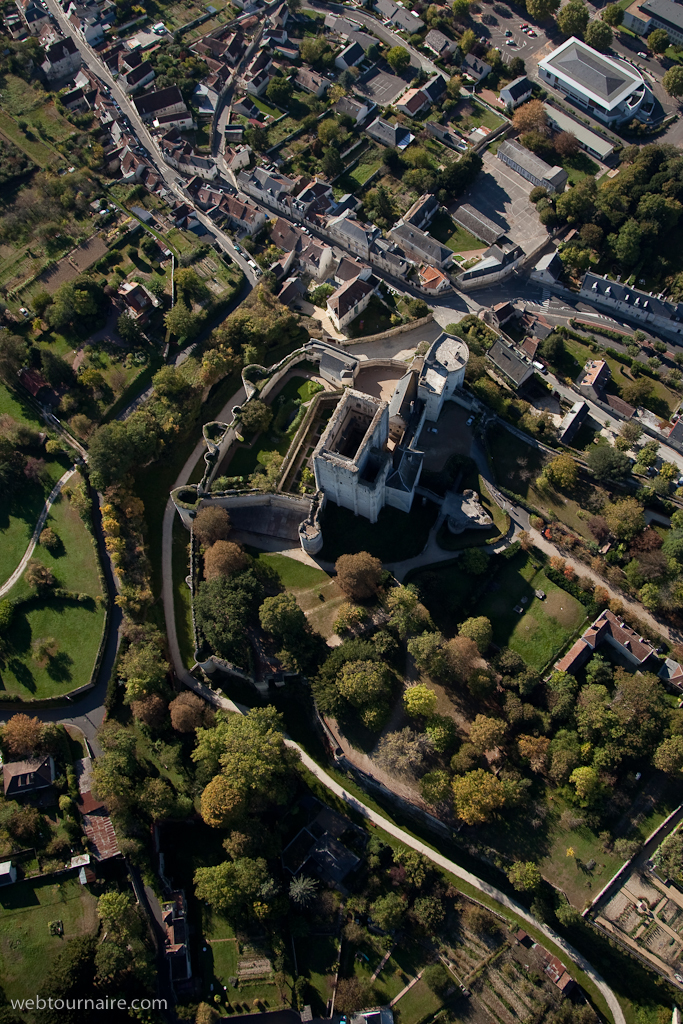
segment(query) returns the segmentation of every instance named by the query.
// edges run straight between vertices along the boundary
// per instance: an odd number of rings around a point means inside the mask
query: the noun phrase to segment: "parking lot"
[[[468,203],[505,230],[508,237],[528,252],[548,236],[545,227],[541,225],[534,208],[527,198],[533,186],[494,155],[487,151],[483,155],[484,166],[470,191],[455,204],[452,209],[461,203]]]
[[[358,79],[355,91],[375,102],[379,106],[391,105],[406,89],[409,83],[398,77],[387,72],[383,72],[372,69],[367,75]]]
[[[550,52],[554,48],[542,28],[530,22],[528,16],[524,16],[501,3],[494,3],[483,8],[482,14],[473,16],[477,26],[478,34],[486,38],[487,44],[499,48],[505,61],[508,62],[517,55],[525,61],[527,73],[535,73],[536,64],[543,54]],[[522,31],[519,26],[527,22],[535,33],[537,37],[530,37]],[[512,46],[506,45],[507,37],[516,43]],[[486,24],[483,19],[493,20],[493,24]],[[513,34],[509,37],[505,36],[506,29]]]

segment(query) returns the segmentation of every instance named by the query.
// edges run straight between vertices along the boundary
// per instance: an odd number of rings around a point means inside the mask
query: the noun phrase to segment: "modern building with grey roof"
[[[377,0],[374,6],[378,13],[388,22],[401,30],[411,33],[417,32],[424,27],[424,21],[407,9],[392,0]]]
[[[568,174],[564,169],[558,166],[551,167],[547,163],[520,144],[512,140],[506,140],[499,145],[497,153],[498,158],[523,177],[537,186],[541,186],[552,192],[562,192],[568,179]]]
[[[457,48],[457,43],[438,30],[431,29],[427,34],[424,40],[424,45],[439,57],[446,57],[452,54]]]
[[[521,386],[526,380],[533,375],[533,368],[531,362],[524,360],[509,346],[499,339],[494,344],[487,354],[488,357],[497,369],[517,387]]]
[[[616,124],[632,119],[651,94],[639,72],[626,62],[600,53],[575,37],[571,37],[537,64],[541,82],[550,85],[569,97],[595,117],[608,124]]]
[[[683,43],[683,5],[672,0],[646,0],[642,2],[635,0],[624,12],[623,26],[640,35],[646,35],[655,28],[664,29],[669,35],[671,40],[679,45]]]
[[[393,124],[378,117],[365,129],[366,134],[381,144],[386,146],[403,150],[414,140],[415,136],[406,128],[398,124]]]
[[[551,104],[544,102],[544,108],[550,125],[559,131],[573,134],[583,149],[600,160],[605,160],[614,152],[614,147],[611,142],[591,130]]]
[[[504,229],[488,218],[470,204],[462,204],[451,214],[452,220],[486,245],[491,245],[499,240],[505,233]]]

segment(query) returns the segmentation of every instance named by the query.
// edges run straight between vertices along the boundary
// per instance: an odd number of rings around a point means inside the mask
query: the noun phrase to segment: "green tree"
[[[289,888],[289,893],[290,897],[294,903],[301,907],[305,907],[311,905],[317,897],[318,884],[317,880],[309,876],[301,875],[292,879]]]
[[[271,633],[283,642],[290,636],[305,631],[307,624],[306,616],[291,593],[285,593],[266,598],[259,611],[259,617],[262,628]]]
[[[211,547],[220,540],[224,540],[228,537],[231,527],[230,519],[226,510],[217,505],[210,505],[200,509],[195,518],[192,526],[195,536],[199,542],[207,547]]]
[[[333,145],[326,150],[321,163],[323,173],[331,180],[335,178],[343,172],[344,168],[344,164],[338,149]]]
[[[238,664],[248,664],[247,628],[256,618],[256,612],[263,598],[263,586],[251,569],[228,577],[220,576],[200,583],[195,593],[194,608],[198,629],[211,649],[217,654]]]
[[[141,328],[137,321],[128,312],[124,312],[117,318],[117,331],[122,339],[131,345],[137,345],[142,342],[143,336]]]
[[[403,640],[408,633],[417,629],[424,620],[424,612],[419,603],[419,597],[415,587],[409,585],[392,588],[387,595],[387,606],[390,611],[389,623],[398,633]]]
[[[299,758],[298,753],[284,745],[282,716],[272,706],[252,709],[247,716],[233,715],[228,721],[222,739],[223,750],[220,759],[223,774],[238,793],[242,793],[250,801],[259,798],[280,804],[285,802],[291,790],[294,770]]]
[[[379,928],[386,932],[393,932],[402,921],[406,911],[406,906],[400,896],[393,891],[375,901],[370,908],[372,919]]]
[[[563,33],[568,36],[577,36],[581,37],[589,21],[590,15],[587,5],[581,0],[569,0],[565,7],[561,8],[557,15],[556,19],[558,26]]]
[[[590,802],[600,791],[600,782],[598,774],[594,768],[590,766],[581,766],[574,769],[570,776],[570,781],[575,787],[577,796],[583,801]]]
[[[470,0],[452,0],[451,8],[454,15],[459,18],[463,18],[469,15]]]
[[[666,71],[662,79],[662,84],[665,91],[672,97],[677,98],[683,95],[683,66],[679,65],[674,65]]]
[[[346,700],[359,711],[362,720],[367,727],[375,730],[381,727],[389,713],[388,700],[390,693],[390,675],[387,668],[380,663],[368,661],[356,661],[345,664],[338,678],[339,691]]]
[[[464,571],[473,575],[481,575],[487,571],[490,560],[490,556],[480,548],[474,547],[465,550],[461,557],[460,562],[461,566]]]
[[[522,892],[535,892],[540,886],[542,881],[542,877],[539,869],[533,861],[517,862],[508,869],[507,874],[510,881],[515,889]]]
[[[401,46],[393,46],[388,52],[386,56],[387,61],[396,74],[400,74],[406,70],[410,64],[410,55],[407,49]]]
[[[620,263],[626,268],[632,268],[639,261],[642,243],[642,230],[637,221],[630,219],[622,226],[614,242],[614,252]],[[593,22],[597,25],[602,23]]]
[[[470,53],[477,41],[476,35],[471,28],[467,28],[462,35],[458,45],[463,55]],[[469,5],[469,0],[468,1],[468,7]]]
[[[472,825],[488,821],[498,811],[502,809],[506,801],[505,789],[500,779],[483,769],[476,769],[453,779],[452,785],[454,796],[455,813],[467,824]]]
[[[451,779],[449,773],[442,769],[436,769],[424,775],[420,781],[420,791],[424,800],[431,805],[435,806],[449,798],[451,794]]]
[[[507,730],[506,723],[499,719],[490,718],[479,713],[471,725],[469,738],[475,749],[480,753],[498,746],[503,740]]]
[[[604,9],[601,16],[604,21],[612,28],[616,28],[622,24],[623,20],[623,9],[619,3],[609,3]]]
[[[199,331],[205,313],[194,313],[187,305],[184,300],[178,300],[172,308],[164,314],[164,324],[174,337],[190,339],[194,338]]]
[[[223,912],[230,918],[253,915],[253,906],[270,877],[267,870],[266,861],[262,858],[254,859],[242,858],[231,862],[226,861],[216,866],[196,869],[194,877],[195,893],[197,898],[206,902],[217,912]]]
[[[425,684],[417,684],[409,687],[405,692],[403,699],[405,709],[407,714],[411,717],[429,717],[435,712],[438,702],[438,695]]]
[[[678,774],[683,768],[683,736],[679,735],[675,735],[663,741],[657,748],[653,757],[653,762],[656,768],[662,771],[673,774]]]
[[[631,541],[636,535],[644,530],[645,525],[644,511],[642,505],[635,498],[627,497],[607,504],[603,513],[605,519],[612,533],[621,540]]]
[[[464,637],[473,641],[481,654],[485,653],[491,643],[493,633],[491,624],[489,619],[484,616],[478,616],[466,619],[460,626],[458,631],[460,636]]]
[[[264,431],[268,429],[272,421],[273,414],[272,409],[259,399],[252,399],[243,406],[241,410],[240,417],[241,424],[245,431],[250,432]]]
[[[631,462],[627,456],[608,445],[593,445],[587,457],[589,469],[598,480],[621,479],[630,474]]]
[[[239,821],[245,810],[244,796],[235,787],[229,778],[223,775],[216,775],[205,788],[201,795],[200,808],[201,816],[207,825],[218,828],[233,828]]]
[[[445,919],[445,912],[440,899],[434,896],[418,897],[413,904],[412,915],[421,927],[431,936],[433,935]]]
[[[613,39],[613,34],[611,28],[605,21],[593,20],[589,24],[585,31],[584,36],[585,40],[588,45],[601,52],[606,52],[611,46]]]
[[[662,54],[666,52],[670,44],[669,34],[663,29],[656,29],[651,32],[647,38],[648,45],[651,51],[656,54]]]
[[[319,122],[317,132],[318,137],[323,144],[327,146],[335,142],[339,141],[342,133],[342,128],[338,121],[333,118],[327,118]]]
[[[26,360],[26,343],[23,338],[10,334],[6,328],[1,328],[0,333],[0,376],[6,383],[14,385],[17,373],[20,371]]]
[[[677,829],[661,843],[653,855],[654,860],[664,877],[679,883],[683,880],[683,834]]]
[[[439,715],[432,715],[428,720],[425,727],[425,732],[432,746],[440,753],[445,753],[452,749],[456,745],[457,739],[457,732],[453,719],[447,716]]]
[[[529,16],[536,21],[543,21],[550,17],[557,11],[560,5],[560,0],[526,0],[526,9]]]
[[[277,106],[285,108],[288,106],[293,90],[292,82],[285,78],[276,76],[271,78],[266,91],[266,95],[269,100]]]
[[[126,685],[125,701],[128,705],[133,701],[143,700],[154,693],[162,692],[166,684],[166,677],[170,667],[161,653],[157,643],[138,643],[129,647],[119,662],[119,676]]]
[[[440,632],[426,632],[410,640],[407,645],[409,653],[413,656],[417,665],[433,676],[443,676],[447,671],[447,661],[443,650],[444,638]]]

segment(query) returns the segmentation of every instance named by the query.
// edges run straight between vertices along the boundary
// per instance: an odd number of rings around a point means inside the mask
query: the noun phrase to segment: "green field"
[[[354,167],[350,171],[346,171],[335,183],[335,187],[355,194],[382,165],[384,157],[383,148],[373,143],[362,153]]]
[[[462,99],[451,118],[457,128],[461,132],[467,133],[478,127],[483,126],[493,131],[503,123],[503,119],[492,111],[478,103],[469,99]]]
[[[508,646],[519,653],[529,665],[539,670],[545,667],[578,628],[585,616],[584,608],[577,600],[548,580],[542,569],[531,556],[520,553],[500,570],[491,589],[477,605],[476,614],[486,616],[492,622],[494,642],[500,647]],[[543,601],[534,595],[535,588],[544,591],[547,596]],[[519,605],[525,610],[521,615],[513,610]]]
[[[330,580],[328,574],[322,570],[281,554],[264,552],[248,547],[247,551],[261,562],[276,571],[283,586],[288,589],[303,589],[319,586]]]
[[[69,464],[65,456],[58,459],[48,457],[45,461],[45,472],[44,481],[27,481],[15,495],[0,508],[0,583],[4,583],[15,570],[24,554],[45,502],[57,480],[63,475]]]
[[[19,882],[2,890],[0,897],[0,980],[7,999],[35,997],[52,965],[55,955],[67,940],[83,934],[93,934],[96,929],[95,899],[73,876],[58,883],[50,879]],[[50,935],[48,922],[61,920],[65,929],[63,937]]]
[[[430,1019],[443,1005],[442,999],[433,992],[421,979],[401,998],[395,1006],[395,1019],[398,1024],[419,1024],[423,1021]]]
[[[454,252],[466,252],[484,248],[483,243],[455,223],[447,212],[440,210],[431,222],[429,232],[432,236]]]

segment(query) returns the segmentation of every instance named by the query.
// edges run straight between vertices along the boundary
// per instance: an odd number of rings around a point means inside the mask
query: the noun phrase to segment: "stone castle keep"
[[[431,346],[420,368],[410,369],[399,381],[389,403],[350,388],[346,390],[313,454],[313,464],[317,488],[338,505],[345,507],[375,523],[384,504],[409,512],[422,469],[423,455],[418,446],[425,420],[436,421],[446,400],[463,384],[469,353],[467,346],[458,338],[443,333]]]

